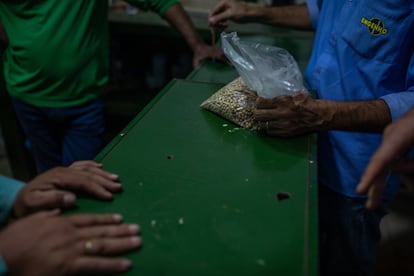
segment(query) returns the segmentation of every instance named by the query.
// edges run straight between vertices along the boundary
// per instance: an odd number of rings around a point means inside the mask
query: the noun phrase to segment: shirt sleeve
[[[162,16],[172,5],[179,3],[179,1],[177,0],[127,0],[127,2],[143,10],[150,10],[157,13]]]
[[[320,10],[322,4],[322,0],[308,0],[306,2],[309,12],[311,19],[312,24],[315,30],[317,28],[317,24],[319,20],[319,16]]]
[[[0,177],[0,224],[1,226],[5,224],[6,224],[8,218],[14,202],[16,197],[18,193],[21,189],[23,187],[24,183],[7,177],[1,176]]]
[[[4,261],[2,257],[0,255],[0,276],[7,276],[7,270],[8,272],[7,266]]]
[[[389,108],[391,113],[392,121],[394,121],[400,117],[405,113],[412,107],[414,106],[414,53],[413,53],[410,61],[409,66],[407,73],[406,81],[407,85],[406,84],[407,90],[402,92],[398,93],[389,94],[381,97],[387,104]]]

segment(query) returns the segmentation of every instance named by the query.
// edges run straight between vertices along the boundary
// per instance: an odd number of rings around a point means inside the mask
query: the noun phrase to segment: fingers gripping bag
[[[295,60],[289,52],[285,49],[273,46],[265,45],[252,41],[241,41],[236,32],[226,33],[221,33],[221,40],[223,51],[239,73],[240,77],[219,90],[208,99],[200,106],[211,111],[245,128],[256,128],[253,118],[253,110],[256,97],[271,98],[282,95],[290,95],[297,92],[306,92],[303,82],[302,74]],[[236,110],[246,110],[242,113],[244,117],[239,119]],[[238,83],[242,85],[234,89],[234,82]],[[231,105],[224,103],[232,101]],[[227,110],[220,110],[225,106]],[[233,111],[229,112],[228,108]],[[228,116],[231,112],[232,116]]]

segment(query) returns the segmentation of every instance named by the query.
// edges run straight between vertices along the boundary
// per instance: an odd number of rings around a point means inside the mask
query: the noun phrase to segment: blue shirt
[[[16,197],[19,191],[20,191],[24,184],[22,182],[6,177],[0,175],[0,226],[6,224],[12,207]]]
[[[0,276],[3,276],[7,275],[7,267],[2,257],[0,255]]]
[[[336,101],[359,101],[377,99],[382,99],[387,103],[393,120],[398,118],[414,105],[414,1],[408,0],[385,0],[381,1],[371,0],[336,0],[332,1],[310,0],[307,4],[316,33],[313,51],[305,75],[308,89],[315,90],[319,98]],[[320,183],[344,195],[354,197],[362,197],[355,193],[355,189],[370,158],[380,144],[382,136],[378,134],[344,131],[330,131],[320,133],[318,141],[318,177]],[[394,175],[389,176],[384,198],[392,198],[398,187],[398,178]]]
[[[9,178],[0,175],[0,225],[2,226],[7,223],[7,220],[16,197],[18,193],[21,189],[25,183]],[[0,251],[0,276],[7,275],[7,267],[2,257]]]

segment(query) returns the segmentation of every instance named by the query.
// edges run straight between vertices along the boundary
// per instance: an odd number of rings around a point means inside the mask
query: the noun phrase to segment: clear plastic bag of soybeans
[[[235,67],[241,77],[234,80],[218,91],[200,105],[202,107],[215,113],[245,128],[258,129],[253,117],[254,106],[257,96],[265,98],[271,98],[282,95],[290,95],[296,92],[306,92],[300,70],[294,58],[285,49],[261,44],[256,42],[240,40],[236,33],[221,33],[221,39],[223,52]]]
[[[238,77],[217,91],[200,105],[201,107],[214,113],[244,128],[255,128],[255,124],[253,118],[253,111],[255,102],[257,95],[255,92],[249,89],[240,77]]]

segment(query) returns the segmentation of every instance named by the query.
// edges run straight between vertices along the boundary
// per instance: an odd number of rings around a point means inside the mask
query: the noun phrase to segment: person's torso
[[[407,90],[407,83],[406,79],[414,44],[414,1],[404,0],[387,0],[383,1],[367,0],[351,1],[344,0],[322,1],[313,52],[305,76],[309,89],[317,91],[318,98],[337,101],[353,101],[377,99],[388,94],[402,92]],[[319,178],[322,183],[337,191],[349,196],[357,196],[354,191],[361,175],[371,156],[381,141],[381,135],[341,131],[330,131],[320,135],[319,144]],[[395,185],[389,185],[389,196],[394,192]]]
[[[58,107],[78,105],[96,98],[107,79],[108,55],[107,13],[108,2],[100,0],[76,0],[72,1],[50,0],[5,0],[0,2],[0,18],[6,30],[9,42],[5,55],[5,76],[7,88],[11,95],[30,104],[47,107]]]

